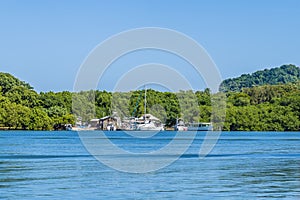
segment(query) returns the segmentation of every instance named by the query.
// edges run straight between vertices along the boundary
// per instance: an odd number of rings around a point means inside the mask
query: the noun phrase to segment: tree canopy
[[[70,92],[62,92],[56,93],[50,92],[37,94],[33,89],[33,87],[7,73],[0,73],[0,127],[5,127],[9,129],[48,130],[52,129],[57,125],[70,123],[74,123],[74,117],[71,113],[71,109],[72,101]]]
[[[244,74],[239,77],[227,79],[222,82],[220,86],[220,91],[226,92],[233,91],[237,92],[242,90],[244,88],[250,88],[255,86],[268,85],[276,85],[281,84],[292,83],[296,82],[300,80],[300,68],[294,65],[289,64],[291,65],[282,65],[281,67],[257,71],[251,74]]]
[[[300,131],[300,91],[299,68],[292,65],[285,65],[278,68],[271,69],[256,72],[251,75],[242,75],[241,77],[224,81],[221,86],[226,93],[226,105],[220,105],[218,108],[212,109],[213,103],[217,100],[225,97],[223,92],[212,94],[208,88],[203,91],[195,91],[162,92],[149,89],[147,91],[147,103],[146,112],[152,114],[160,119],[166,126],[171,127],[176,123],[176,118],[181,118],[186,122],[204,122],[215,121],[214,126],[223,130],[238,131]],[[87,91],[72,93],[67,91],[61,92],[46,92],[36,93],[29,84],[19,80],[11,75],[6,73],[0,73],[0,128],[32,130],[50,130],[61,127],[65,124],[75,124],[75,118],[80,117],[84,123],[93,118],[99,118],[116,113],[123,119],[127,117],[139,117],[145,112],[144,101],[144,90],[127,92]],[[221,126],[221,121],[225,121],[224,126]],[[220,115],[226,111],[226,116]]]

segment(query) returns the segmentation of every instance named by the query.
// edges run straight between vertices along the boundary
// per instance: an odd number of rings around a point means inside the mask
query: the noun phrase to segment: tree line
[[[221,119],[213,119],[214,122],[225,120],[224,127],[216,123],[215,127],[230,131],[300,131],[300,81],[298,81],[291,83],[272,85],[266,85],[242,88],[238,91],[229,91],[212,94],[208,88],[203,91],[196,91],[160,92],[151,89],[147,90],[147,103],[146,111],[161,119],[166,126],[172,127],[176,122],[176,118],[181,118],[186,122],[210,122],[212,115]],[[19,80],[11,75],[6,73],[0,73],[0,127],[5,127],[11,129],[38,130],[51,130],[62,127],[65,124],[75,124],[76,118],[80,116],[83,122],[87,122],[93,118],[99,118],[116,113],[122,118],[131,117],[137,117],[143,114],[145,109],[144,98],[144,90],[125,92],[87,91],[76,93],[66,92],[46,92],[36,93],[29,84]],[[226,102],[226,106],[212,110],[212,101],[225,97]],[[226,111],[226,116],[221,116],[223,110]]]
[[[0,127],[9,129],[38,130],[51,130],[64,124],[74,124],[75,120],[74,116],[71,111],[72,95],[70,92],[57,92],[59,93],[50,92],[37,94],[29,84],[19,80],[8,73],[0,73]]]

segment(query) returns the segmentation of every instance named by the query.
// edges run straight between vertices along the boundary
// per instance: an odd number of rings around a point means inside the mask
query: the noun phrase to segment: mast
[[[146,85],[144,86],[145,92],[144,105],[144,116],[146,120],[146,105],[147,103],[146,96],[147,98],[146,93]]]

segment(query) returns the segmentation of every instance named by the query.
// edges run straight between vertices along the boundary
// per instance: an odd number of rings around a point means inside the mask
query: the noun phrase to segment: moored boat
[[[186,125],[185,125],[183,120],[181,119],[176,119],[176,123],[174,127],[174,130],[177,131],[187,131],[188,129]]]
[[[164,128],[160,120],[154,116],[150,114],[146,114],[139,118],[140,122],[138,124],[137,123],[136,130],[145,131],[163,131],[164,129]]]
[[[134,118],[133,116],[129,122],[129,125],[123,127],[128,127],[128,129],[126,130],[141,131],[163,131],[164,129],[164,127],[160,119],[150,114],[146,114],[147,102],[147,92],[146,87],[145,85],[144,102],[144,114],[139,118]],[[135,112],[134,110],[133,115],[134,117]]]
[[[198,122],[200,123],[189,123],[187,127],[187,130],[190,131],[211,131],[213,130],[213,126],[212,123]]]

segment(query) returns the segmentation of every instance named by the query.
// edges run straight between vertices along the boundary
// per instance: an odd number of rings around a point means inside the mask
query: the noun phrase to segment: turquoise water
[[[177,160],[169,166],[153,172],[139,174],[119,172],[106,166],[90,155],[82,144],[77,132],[46,132],[11,131],[7,132],[0,132],[0,199],[210,199],[251,199],[255,198],[280,199],[299,199],[300,195],[300,132],[289,133],[279,132],[223,132],[215,147],[211,153],[203,159],[199,159],[198,154],[205,133],[200,133],[193,142],[189,149]],[[106,132],[107,135],[114,144],[130,152],[145,152],[158,150],[170,142],[175,136],[176,132],[162,132],[149,139],[133,138],[122,132]],[[185,142],[185,137],[180,139]]]

